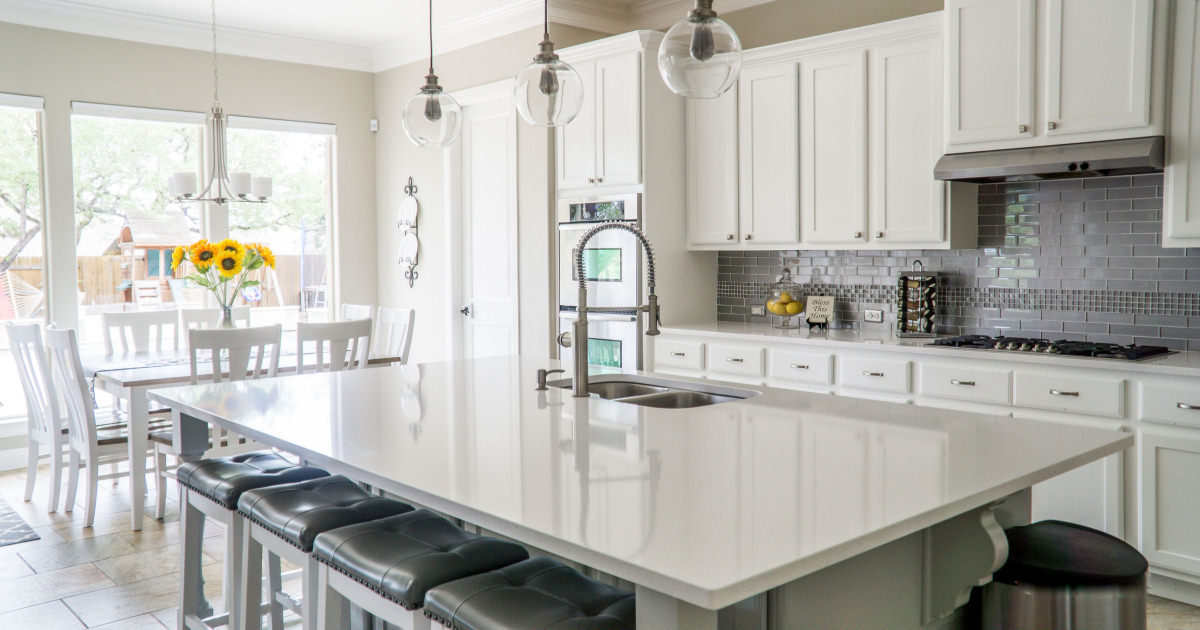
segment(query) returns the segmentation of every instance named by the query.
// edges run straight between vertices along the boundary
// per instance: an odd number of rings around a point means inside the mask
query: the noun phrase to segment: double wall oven
[[[642,302],[641,251],[633,235],[625,231],[609,230],[598,234],[589,241],[583,255],[584,269],[587,280],[589,306],[616,307],[629,306],[628,313],[588,313],[589,332],[588,355],[590,364],[620,371],[633,371],[641,368],[640,315],[633,309]],[[558,230],[558,285],[560,358],[569,364],[577,348],[563,346],[563,333],[569,333],[577,316],[578,296],[578,276],[574,265],[575,249],[582,235],[598,223],[613,221],[629,222],[640,227],[641,194],[628,194],[560,200],[557,208]]]

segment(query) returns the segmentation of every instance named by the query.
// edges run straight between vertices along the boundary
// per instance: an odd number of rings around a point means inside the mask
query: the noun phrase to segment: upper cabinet
[[[1161,76],[1165,63],[1165,13],[1169,4],[1160,0],[947,0],[945,13],[946,89],[946,151],[957,152],[1079,142],[1162,134],[1164,82]]]
[[[744,69],[738,82],[738,141],[736,148],[740,156],[738,172],[740,210],[732,208],[727,211],[737,212],[741,229],[741,242],[747,245],[796,245],[800,239],[799,196],[798,106],[797,67],[794,63],[785,62]]]
[[[628,51],[592,59],[568,59],[580,74],[585,88],[583,108],[574,120],[558,130],[557,172],[559,191],[635,185],[642,183],[641,147],[642,67],[641,51]]]
[[[864,242],[867,235],[867,50],[861,49],[814,56],[800,62],[801,76],[800,138],[801,152],[801,211],[805,240],[833,245]]]
[[[1200,0],[1178,0],[1175,4],[1171,115],[1167,165],[1164,181],[1164,226],[1163,245],[1169,247],[1200,247]]]
[[[735,87],[717,99],[687,99],[686,104],[687,170],[687,229],[689,246],[709,246],[724,247],[735,246],[741,239],[738,212],[738,91]]]

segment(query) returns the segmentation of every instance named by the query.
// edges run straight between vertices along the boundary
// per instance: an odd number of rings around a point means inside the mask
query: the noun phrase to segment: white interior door
[[[457,158],[456,181],[459,188],[461,213],[460,280],[463,324],[462,357],[470,358],[518,354],[517,181],[516,118],[510,95],[463,106],[463,126]]]

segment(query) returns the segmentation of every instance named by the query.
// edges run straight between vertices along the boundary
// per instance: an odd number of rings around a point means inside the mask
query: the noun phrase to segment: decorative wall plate
[[[401,264],[406,264],[412,266],[416,265],[419,247],[419,239],[414,233],[408,233],[404,235],[400,244],[400,249],[398,261]]]
[[[399,209],[399,217],[397,225],[401,228],[409,228],[417,226],[419,203],[415,197],[407,196],[401,203]]]

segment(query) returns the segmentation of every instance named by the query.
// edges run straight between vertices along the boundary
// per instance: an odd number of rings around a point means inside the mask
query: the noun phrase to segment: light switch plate
[[[879,323],[883,321],[883,310],[878,310],[866,309],[864,312],[864,321],[869,322]]]
[[[765,316],[765,306],[762,305],[750,306],[750,314],[754,316]]]

